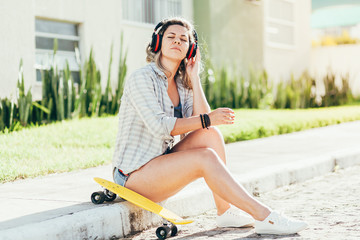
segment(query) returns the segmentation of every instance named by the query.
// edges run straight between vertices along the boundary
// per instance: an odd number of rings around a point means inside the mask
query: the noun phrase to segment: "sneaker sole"
[[[243,228],[250,227],[254,227],[255,223],[251,223],[247,224],[238,226],[232,225],[221,225],[217,224],[218,227],[222,227],[226,228],[227,227],[234,227]]]
[[[305,226],[300,228],[296,230],[295,230],[292,232],[287,232],[287,233],[276,231],[270,231],[272,230],[266,231],[261,231],[257,232],[255,229],[255,233],[262,235],[290,235],[295,234],[305,229],[306,229],[307,226]]]

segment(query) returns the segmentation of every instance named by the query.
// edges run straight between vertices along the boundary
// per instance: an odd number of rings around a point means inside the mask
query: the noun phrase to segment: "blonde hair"
[[[174,17],[169,19],[163,20],[164,25],[161,26],[161,28],[158,33],[159,35],[163,35],[167,28],[172,25],[179,25],[184,27],[188,30],[189,34],[189,46],[196,41],[195,40],[193,33],[194,28],[192,24],[186,20],[182,18],[178,17]],[[179,76],[185,88],[192,89],[192,86],[190,78],[186,72],[186,70],[187,58],[184,58],[181,62],[178,69],[174,77],[175,80]],[[147,45],[146,51],[147,55],[146,60],[148,62],[155,62],[158,68],[167,73],[171,75],[171,72],[163,66],[162,65],[160,59],[161,55],[161,51],[154,53],[151,48],[151,42]]]

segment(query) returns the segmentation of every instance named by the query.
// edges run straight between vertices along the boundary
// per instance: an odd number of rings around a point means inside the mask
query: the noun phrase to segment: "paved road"
[[[356,166],[350,168],[338,170],[335,172],[300,183],[276,189],[257,197],[261,201],[273,208],[282,211],[290,216],[305,220],[309,223],[309,227],[298,234],[285,236],[261,236],[254,233],[254,228],[216,228],[215,224],[216,210],[212,210],[202,215],[195,217],[196,222],[190,225],[182,226],[179,235],[170,239],[274,239],[278,238],[285,239],[360,239],[360,166]],[[144,239],[156,239],[155,232],[156,228],[151,228],[141,233],[127,238],[135,240]]]

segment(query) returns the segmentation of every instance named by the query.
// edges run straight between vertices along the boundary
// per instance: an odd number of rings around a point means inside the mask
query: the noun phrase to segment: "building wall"
[[[264,38],[264,67],[267,71],[269,76],[273,81],[277,82],[281,80],[289,80],[292,73],[296,77],[300,76],[305,70],[309,70],[310,66],[311,33],[310,25],[311,15],[311,0],[303,0],[301,1],[294,1],[295,5],[295,46],[292,48],[268,46]]]
[[[86,61],[92,47],[94,53],[94,57],[102,76],[102,84],[104,89],[107,79],[111,45],[113,42],[113,59],[111,76],[113,88],[117,81],[118,66],[120,54],[120,42],[121,30],[124,34],[124,48],[128,48],[128,58],[127,62],[128,68],[128,76],[136,69],[146,64],[145,57],[146,59],[145,49],[150,40],[154,28],[154,24],[135,23],[122,20],[121,1],[117,0],[107,0],[103,1],[91,0],[54,0],[50,1],[46,0],[15,0],[13,1],[1,1],[0,6],[0,30],[3,36],[0,42],[0,50],[1,54],[0,61],[1,66],[0,73],[0,97],[9,97],[11,93],[15,94],[19,63],[22,57],[23,61],[25,84],[28,89],[32,85],[33,99],[41,99],[41,83],[36,82],[36,73],[34,68],[35,62],[35,18],[38,18],[79,24],[80,48],[82,65]],[[193,10],[192,0],[184,0],[182,3],[182,11],[184,17],[192,21]]]
[[[128,76],[136,69],[146,64],[145,59],[146,55],[145,50],[150,40],[155,25],[123,21],[121,14],[121,1],[117,0],[98,1],[94,0],[49,0],[15,0],[11,1],[0,1],[0,30],[3,34],[0,44],[0,63],[2,67],[0,71],[0,97],[8,96],[15,91],[20,59],[23,58],[24,66],[24,75],[27,87],[32,86],[34,99],[41,98],[41,83],[37,83],[35,79],[35,17],[74,23],[79,23],[80,45],[82,63],[87,59],[91,48],[93,48],[96,62],[102,74],[103,86],[106,85],[111,43],[114,43],[111,78],[114,86],[117,80],[118,64],[120,48],[120,33],[124,31],[124,47],[128,49]],[[183,16],[194,23],[199,35],[199,42],[205,56],[205,45],[208,46],[209,55],[214,65],[234,66],[237,71],[247,75],[249,68],[266,69],[271,77],[276,79],[287,78],[292,71],[296,75],[309,68],[310,48],[310,22],[311,4],[310,0],[305,0],[296,5],[296,47],[292,50],[269,47],[264,43],[265,33],[264,0],[259,1],[241,0],[183,0],[182,5]]]
[[[91,49],[93,49],[93,51],[96,63],[102,75],[102,84],[105,88],[108,71],[108,67],[110,59],[110,53],[111,45],[113,42],[113,55],[112,76],[116,76],[117,70],[118,60],[117,56],[120,48],[121,2],[116,0],[108,0],[104,1],[88,0],[73,1],[71,0],[55,0],[51,1],[43,0],[35,0],[35,16],[52,20],[66,21],[74,23],[79,23],[80,47],[82,66],[89,56]],[[41,89],[41,84],[37,83],[37,89]],[[41,93],[41,91],[37,91],[37,93]]]
[[[311,74],[320,78],[326,75],[329,71],[334,73],[340,76],[346,76],[348,73],[353,93],[360,96],[360,45],[340,45],[338,46],[328,46],[312,48],[311,51],[311,60],[310,62],[311,66],[310,70]],[[340,78],[337,79],[340,80]]]
[[[36,0],[28,1],[17,0],[13,1],[2,1],[1,6],[0,23],[6,22],[10,24],[0,24],[0,32],[6,33],[6,38],[1,41],[1,50],[5,54],[0,58],[0,62],[2,69],[0,83],[0,97],[8,96],[15,91],[19,62],[23,57],[24,75],[26,87],[32,85],[33,95],[33,99],[37,99],[41,98],[41,83],[36,82],[36,76],[34,67],[35,61],[35,18],[38,18],[75,23],[79,24],[81,61],[84,62],[89,55],[91,47],[95,55],[95,60],[105,80],[107,77],[107,72],[110,56],[110,51],[111,43],[114,42],[113,76],[116,76],[118,60],[116,56],[119,51],[120,44],[121,8],[121,1],[113,0],[100,1],[92,0],[80,0],[76,1],[68,0]],[[101,83],[105,86],[106,82]]]
[[[34,33],[35,29],[34,18],[34,7],[32,1],[13,0],[15,1],[0,1],[0,30],[1,34],[0,45],[0,96],[10,96],[10,92],[15,97],[15,89],[18,76],[20,59],[23,58],[23,69],[25,77],[35,80],[35,71],[33,68],[35,61],[35,40]]]
[[[210,56],[213,63],[218,66],[234,66],[237,71],[247,74],[250,67],[258,68],[262,68],[263,64],[263,12],[263,7],[261,2],[242,0],[225,0],[221,1],[213,0],[198,0],[194,2],[194,17],[195,21],[199,27],[198,31],[203,36],[209,51]]]

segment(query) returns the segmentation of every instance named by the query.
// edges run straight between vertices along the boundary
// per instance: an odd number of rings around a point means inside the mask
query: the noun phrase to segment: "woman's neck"
[[[169,71],[171,72],[169,73],[170,72],[165,72],[165,74],[169,81],[173,81],[175,75],[178,70],[179,66],[181,63],[181,61],[173,61],[169,59],[162,57],[160,60],[161,63],[163,67]],[[171,73],[171,76],[170,74]]]

